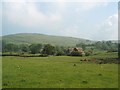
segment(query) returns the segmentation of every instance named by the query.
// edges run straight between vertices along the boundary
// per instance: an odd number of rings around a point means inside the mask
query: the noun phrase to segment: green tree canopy
[[[33,54],[40,53],[42,48],[42,44],[31,44],[29,47],[31,53]]]
[[[44,45],[44,47],[42,51],[42,54],[53,55],[55,54],[55,47],[49,44],[45,44],[47,45]]]

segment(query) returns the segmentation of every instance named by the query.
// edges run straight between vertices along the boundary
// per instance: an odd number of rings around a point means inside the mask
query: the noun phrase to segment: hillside
[[[59,36],[45,35],[41,34],[29,33],[21,33],[19,34],[15,34],[7,35],[2,37],[2,40],[8,43],[22,44],[26,44],[39,43],[45,44],[48,43],[53,45],[66,46],[75,46],[77,44],[82,42],[83,43],[87,43],[85,44],[90,43],[94,42],[86,39],[76,38],[71,37]]]

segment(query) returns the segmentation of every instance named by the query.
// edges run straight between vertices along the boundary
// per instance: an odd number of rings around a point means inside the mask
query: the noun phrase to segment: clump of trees
[[[44,45],[44,47],[42,51],[42,54],[53,55],[55,54],[55,47],[49,44],[45,44],[47,45]]]
[[[76,47],[80,47],[84,50],[85,50],[87,45],[83,43],[78,43],[80,44],[76,44]]]
[[[67,53],[66,52],[66,48],[61,46],[60,48],[60,46],[56,46],[55,49],[56,56],[66,55]]]
[[[118,58],[120,58],[120,42],[118,45]]]
[[[111,52],[117,52],[118,50],[118,44],[117,43],[113,43],[110,41],[103,41],[101,42],[99,41],[95,43],[94,46],[96,48],[100,50],[105,50]]]
[[[106,51],[111,52],[117,52],[118,50],[118,43],[112,43],[112,41],[100,41],[90,44],[83,44],[85,43],[76,44],[77,47],[82,47],[84,51],[85,50],[88,49],[86,50],[90,49],[93,49]]]
[[[31,54],[41,53],[42,45],[43,44],[32,44],[28,47],[29,49]]]
[[[85,52],[85,56],[88,56],[93,55],[93,51],[90,50]]]

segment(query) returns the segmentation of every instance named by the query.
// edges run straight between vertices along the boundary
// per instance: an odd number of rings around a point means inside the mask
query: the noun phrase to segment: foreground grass
[[[2,89],[2,57],[0,57],[0,89]]]
[[[55,56],[53,57],[31,57],[27,58],[21,57],[3,57],[3,82],[2,84],[3,88],[117,88],[118,86],[118,65],[116,64],[102,64],[88,63],[82,62],[79,60],[83,58],[77,57],[60,56],[56,57]]]

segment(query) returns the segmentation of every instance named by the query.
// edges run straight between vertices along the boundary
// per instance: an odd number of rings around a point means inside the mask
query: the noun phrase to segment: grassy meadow
[[[2,57],[0,57],[0,90],[2,87]]]
[[[62,56],[58,56],[40,57],[23,57],[7,56],[3,57],[2,62],[2,66],[3,70],[2,75],[2,87],[5,88],[117,88],[118,86],[118,64],[112,63],[102,64],[92,63],[94,62],[80,61],[86,59],[90,59],[92,60],[98,58],[117,58],[117,54],[115,53],[103,53],[103,54],[85,57],[86,56],[82,57]]]

